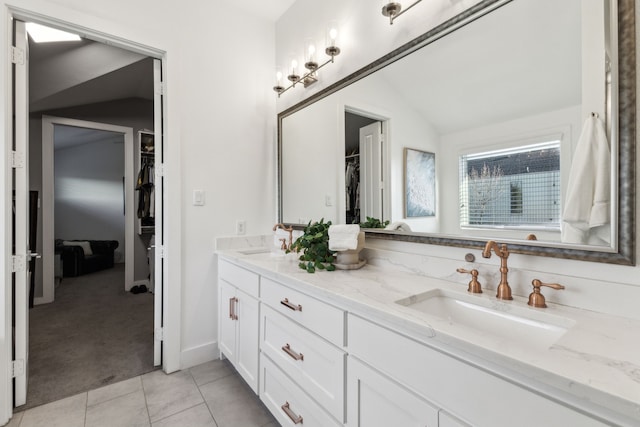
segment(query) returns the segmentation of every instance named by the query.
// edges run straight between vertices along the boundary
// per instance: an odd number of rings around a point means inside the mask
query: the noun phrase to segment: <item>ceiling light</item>
[[[404,9],[403,9],[401,4],[398,2],[390,2],[383,5],[382,10],[382,15],[389,18],[391,26],[393,25],[393,21],[399,16],[407,11],[422,0],[416,0],[410,5]]]
[[[82,39],[78,35],[34,23],[26,23],[26,28],[28,33],[35,43],[39,43],[69,41],[79,41]]]

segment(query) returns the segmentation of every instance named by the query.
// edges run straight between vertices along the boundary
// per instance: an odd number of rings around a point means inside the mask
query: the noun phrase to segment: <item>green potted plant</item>
[[[384,228],[389,224],[388,220],[383,222],[376,218],[366,216],[366,221],[359,224],[361,229],[362,228]]]
[[[332,221],[324,222],[324,218],[318,222],[311,222],[304,228],[304,232],[291,246],[287,252],[302,252],[299,258],[300,262],[299,267],[305,270],[309,273],[314,273],[317,269],[331,271],[335,271],[334,258],[335,252],[329,249],[329,238],[328,231]]]

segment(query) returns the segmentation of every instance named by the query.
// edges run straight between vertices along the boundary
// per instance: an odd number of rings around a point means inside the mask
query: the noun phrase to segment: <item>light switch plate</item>
[[[204,206],[205,202],[205,194],[204,190],[194,190],[193,193],[193,205],[196,206]]]

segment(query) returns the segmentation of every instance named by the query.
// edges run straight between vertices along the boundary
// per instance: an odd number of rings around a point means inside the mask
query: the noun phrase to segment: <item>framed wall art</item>
[[[405,216],[406,218],[435,216],[436,203],[435,182],[435,154],[419,150],[408,148],[404,148],[404,171],[405,179],[404,183],[405,203]]]

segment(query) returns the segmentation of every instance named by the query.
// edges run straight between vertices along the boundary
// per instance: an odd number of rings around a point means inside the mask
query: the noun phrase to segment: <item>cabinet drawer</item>
[[[344,343],[344,322],[345,316],[344,311],[309,296],[268,279],[262,277],[261,286],[261,299],[278,312],[308,328],[337,346],[343,347]]]
[[[229,262],[221,259],[218,264],[218,276],[251,296],[258,298],[259,294],[259,275]]]
[[[476,367],[449,356],[437,350],[351,314],[348,319],[348,345],[349,353],[359,358],[448,412],[470,422],[475,426],[529,426],[533,427],[546,426],[602,426],[602,423],[571,408],[546,398]]]
[[[296,425],[295,421],[299,421],[297,425],[302,425],[308,427],[322,427],[341,426],[342,424],[335,421],[314,401],[308,396],[292,381],[277,368],[269,358],[261,353],[260,364],[260,385],[261,383],[260,398],[282,426],[292,426]],[[287,404],[287,409],[282,408]]]
[[[287,375],[337,419],[343,422],[344,416],[344,394],[345,386],[344,382],[346,355],[342,350],[264,305],[261,309],[261,350]]]

